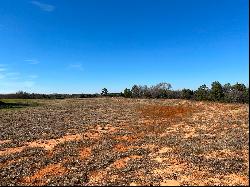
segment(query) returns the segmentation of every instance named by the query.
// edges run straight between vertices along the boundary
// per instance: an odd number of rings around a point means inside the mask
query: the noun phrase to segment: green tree
[[[224,96],[223,89],[222,85],[217,81],[216,81],[212,83],[211,86],[211,93],[210,91],[211,100],[216,101],[222,101]]]
[[[205,85],[207,84],[205,84],[201,85],[198,89],[197,91],[196,89],[194,96],[195,94],[195,99],[197,100],[201,100],[199,101],[204,100],[208,100],[209,98],[209,90],[207,86]]]
[[[172,87],[170,83],[163,82],[161,83],[160,83],[154,86],[152,86],[148,89],[150,93],[150,97],[153,98],[164,98],[164,96],[166,92],[167,91],[171,89]]]
[[[134,98],[137,98],[141,96],[140,93],[141,92],[139,86],[135,85],[134,85],[131,90],[132,94],[133,99]]]
[[[123,95],[125,96],[123,97],[130,98],[132,97],[132,93],[130,89],[126,88],[124,91]]]
[[[244,92],[243,93],[244,101],[242,102],[246,103],[249,103],[249,88],[246,88]]]
[[[184,99],[191,99],[193,95],[193,91],[189,89],[183,89],[181,92],[181,98]]]
[[[241,84],[237,82],[236,84],[232,86],[232,88],[238,91],[242,91],[242,92],[246,91],[246,86],[243,84]]]
[[[235,85],[232,85],[230,91],[226,92],[225,93],[226,96],[224,97],[226,98],[225,101],[228,102],[245,103],[249,103],[249,88],[248,88],[243,84],[241,84],[237,82]]]
[[[103,88],[101,94],[103,96],[107,96],[108,95],[108,91],[107,88]]]
[[[232,87],[234,94],[234,101],[236,102],[245,103],[249,103],[249,88],[248,88],[243,84],[241,84],[237,82],[236,84],[232,86]]]
[[[226,102],[232,102],[233,98],[232,97],[233,95],[232,90],[233,90],[231,85],[232,84],[228,83],[224,85],[223,88],[224,99],[222,99]]]

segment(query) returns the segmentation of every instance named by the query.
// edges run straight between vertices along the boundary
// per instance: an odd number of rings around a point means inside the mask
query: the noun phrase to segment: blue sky
[[[195,90],[202,84],[210,85],[212,81],[218,80],[223,84],[241,82],[248,85],[249,70],[249,8],[249,0],[45,0],[0,0],[0,93],[8,93],[20,90],[38,93],[99,93],[104,86],[111,92],[119,92],[136,84],[151,85],[161,82],[170,82],[174,89],[190,88]]]

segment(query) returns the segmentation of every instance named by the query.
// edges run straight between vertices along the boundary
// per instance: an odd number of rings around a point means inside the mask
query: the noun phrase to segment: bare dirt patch
[[[154,105],[150,104],[152,105],[147,105],[141,106],[138,108],[139,112],[145,117],[148,117],[155,120],[161,120],[167,118],[176,118],[185,116],[193,112],[195,110],[190,106],[183,105],[173,106],[168,106]]]
[[[136,155],[132,155],[128,157],[127,157],[117,160],[113,163],[113,166],[117,169],[121,169],[126,167],[129,160],[134,159],[138,159],[142,158],[142,156]]]
[[[80,153],[80,158],[83,159],[85,159],[91,156],[91,148],[82,148],[81,150],[80,148],[79,155]]]
[[[78,140],[82,139],[82,136],[78,134],[76,135],[71,135],[63,136],[62,138],[56,139],[44,140],[40,140],[32,142],[27,142],[25,146],[18,147],[12,148],[7,148],[6,150],[2,151],[0,151],[0,156],[3,155],[16,153],[21,152],[26,148],[39,147],[44,148],[46,150],[53,150],[54,147],[59,144],[62,143],[69,141]]]
[[[51,164],[40,170],[35,173],[34,175],[26,177],[23,178],[23,183],[27,184],[28,186],[29,184],[36,185],[44,185],[48,182],[45,179],[45,177],[52,176],[61,176],[67,173],[67,169],[63,167],[59,164]]]

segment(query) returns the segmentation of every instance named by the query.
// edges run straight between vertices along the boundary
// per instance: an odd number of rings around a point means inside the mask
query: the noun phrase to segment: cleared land
[[[103,98],[91,99],[41,100],[36,100],[41,105],[14,109],[0,109],[0,185],[143,185],[249,185],[249,144],[249,105],[237,104],[229,104],[175,100],[160,100]]]

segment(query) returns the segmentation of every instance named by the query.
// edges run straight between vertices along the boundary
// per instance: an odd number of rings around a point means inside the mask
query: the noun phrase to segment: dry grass
[[[17,110],[0,110],[0,185],[132,185],[225,185],[248,185],[249,179],[249,152],[249,120],[248,116],[249,106],[240,104],[229,104],[202,102],[195,102],[180,100],[115,99],[109,98],[97,99],[74,99],[47,101],[38,101],[43,104],[34,108],[25,108]]]

